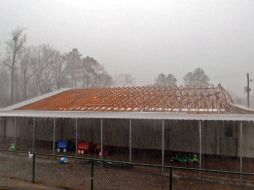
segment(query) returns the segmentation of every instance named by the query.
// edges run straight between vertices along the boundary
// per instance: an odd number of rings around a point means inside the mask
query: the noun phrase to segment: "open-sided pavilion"
[[[241,173],[244,169],[243,158],[254,158],[254,141],[252,135],[254,131],[253,125],[254,117],[254,111],[235,105],[227,92],[218,84],[218,87],[200,88],[184,88],[172,89],[161,87],[140,87],[118,88],[86,89],[64,89],[26,101],[20,103],[0,110],[1,128],[1,134],[13,136],[17,139],[20,125],[24,125],[20,119],[28,119],[33,122],[27,122],[32,126],[31,130],[22,131],[31,135],[32,139],[32,150],[35,151],[36,131],[39,119],[50,119],[46,126],[52,129],[52,153],[55,154],[55,149],[57,121],[64,119],[68,119],[67,129],[71,122],[74,129],[70,133],[75,134],[74,138],[77,150],[78,141],[90,139],[85,135],[79,134],[85,126],[90,124],[93,128],[96,124],[97,140],[100,146],[102,152],[105,144],[118,147],[120,145],[128,150],[128,161],[133,163],[133,150],[141,149],[146,150],[155,150],[160,151],[160,162],[163,167],[166,164],[165,155],[168,151],[183,152],[188,152],[198,154],[199,160],[198,168],[203,168],[204,163],[204,159],[203,155],[217,155],[236,158],[239,164],[237,168]],[[3,122],[11,118],[11,122]],[[83,133],[89,133],[87,128]],[[103,159],[103,153],[99,156]],[[78,156],[76,151],[74,156]],[[5,130],[9,128],[12,130]],[[94,121],[89,123],[90,120]]]

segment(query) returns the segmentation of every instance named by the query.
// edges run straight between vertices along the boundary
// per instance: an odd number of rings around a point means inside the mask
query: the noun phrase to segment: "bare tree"
[[[22,52],[20,59],[20,66],[19,73],[21,91],[23,91],[23,99],[25,99],[29,96],[31,97],[35,96],[52,91],[52,90],[67,86],[69,82],[67,78],[66,65],[66,61],[65,57],[59,52],[48,45],[40,45],[40,46],[25,48]]]
[[[93,59],[91,59],[90,63],[89,61],[90,67],[91,67],[93,71],[91,77],[91,87],[107,87],[112,85],[112,78],[107,72],[102,65],[97,62],[97,60]]]
[[[33,57],[32,53],[31,48],[25,48],[22,53],[21,55],[20,62],[20,77],[22,82],[21,87],[23,94],[23,99],[27,99],[27,96],[28,84],[33,75],[32,68],[33,61],[32,57]]]
[[[81,70],[82,70],[80,78],[80,80],[81,78],[82,88],[86,87],[87,89],[90,85],[91,86],[93,76],[97,75],[96,74],[95,70],[92,67],[93,62],[97,61],[91,57],[88,57],[88,56],[82,59],[82,65]]]
[[[42,69],[40,73],[40,78],[38,82],[39,89],[41,94],[47,93],[53,90],[54,86],[53,75],[54,74],[53,71],[54,67],[52,66],[55,64],[56,60],[56,56],[55,56],[57,52],[53,48],[48,45],[43,45],[41,48],[41,61]]]
[[[112,85],[112,78],[98,61],[91,57],[85,57],[84,59],[76,48],[67,54],[63,54],[48,45],[42,45],[25,48],[24,45],[26,37],[23,33],[25,28],[19,28],[19,27],[12,31],[12,39],[6,42],[8,55],[6,57],[0,69],[0,95],[4,97],[5,100],[1,101],[1,97],[0,98],[0,104],[4,105],[32,97],[64,87],[74,87],[72,88],[81,87],[103,87]],[[5,96],[6,92],[11,94],[11,102],[6,101],[10,96]],[[8,87],[7,91],[5,87]]]
[[[168,74],[167,76],[163,73],[159,74],[155,79],[155,81],[154,85],[159,86],[163,86],[172,88],[176,88],[177,86],[177,81],[176,77],[172,74]]]
[[[205,87],[211,84],[209,82],[210,80],[208,76],[207,76],[202,68],[197,68],[192,72],[188,72],[184,77],[184,84],[185,86],[196,87]]]
[[[12,58],[10,69],[11,69],[11,103],[13,103],[14,99],[14,86],[15,68],[15,64],[17,55],[22,49],[26,40],[26,35],[23,34],[24,28],[17,27],[17,28],[12,31],[11,35],[11,39],[7,42],[6,41],[7,48],[7,52]]]
[[[134,77],[129,74],[120,74],[113,77],[113,82],[114,86],[122,86],[120,87],[133,86],[135,84],[135,80]]]
[[[61,56],[60,52],[55,52],[54,59],[54,61],[51,67],[52,67],[52,73],[53,71],[52,77],[54,85],[56,89],[59,89],[63,87],[68,86],[69,82],[68,83],[67,72],[66,59],[62,54]]]
[[[176,88],[177,86],[177,81],[176,77],[172,74],[168,74],[166,80],[166,86],[173,88]]]
[[[102,65],[98,63],[98,61],[91,57],[86,56],[88,57],[83,58],[81,64],[81,66],[76,74],[77,82],[79,87],[100,87],[111,86],[112,84],[112,78],[106,71]]]
[[[8,101],[5,100],[8,100],[9,89],[8,88],[9,86],[8,73],[7,73],[2,65],[0,65],[0,107],[3,106],[4,106],[8,105]]]
[[[81,65],[81,55],[78,50],[74,48],[73,50],[66,55],[67,62],[67,66],[68,74],[70,75],[71,79],[71,86],[72,88],[76,88],[77,87],[78,77],[80,75]]]
[[[95,80],[96,83],[95,87],[110,87],[112,84],[112,78],[106,71],[102,73],[101,72],[98,76],[97,74],[97,80]]]

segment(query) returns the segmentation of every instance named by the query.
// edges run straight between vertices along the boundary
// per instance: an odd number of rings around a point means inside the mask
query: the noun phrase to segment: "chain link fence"
[[[62,155],[42,154],[37,153],[30,155],[24,152],[18,152],[0,151],[0,176],[19,181],[23,181],[40,184],[60,189],[85,190],[116,190],[120,189],[125,190],[136,190],[140,189],[151,190],[173,190],[188,189],[192,190],[203,189],[213,190],[222,189],[231,189],[236,190],[241,189],[250,190],[254,188],[254,173],[245,173],[215,170],[200,170],[196,168],[178,167],[173,167],[157,165],[141,164],[89,158],[74,157],[72,156],[66,157]],[[67,158],[66,163],[61,163],[61,158]]]
[[[242,188],[247,189],[253,189],[254,179],[253,149],[254,143],[251,135],[254,131],[253,123],[229,121],[202,121],[148,120],[82,119],[74,119],[11,118],[4,119],[0,127],[0,176],[22,181],[33,182],[63,189],[163,189],[237,189]],[[58,144],[60,141],[67,142],[72,142],[75,148],[69,151],[59,150]],[[61,159],[68,158],[68,163],[64,164],[59,163]],[[85,145],[89,147],[81,149]]]

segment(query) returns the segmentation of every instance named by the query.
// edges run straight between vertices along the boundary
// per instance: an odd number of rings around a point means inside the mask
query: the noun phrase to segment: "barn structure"
[[[7,148],[11,142],[17,142],[17,149],[51,152],[56,155],[55,142],[61,139],[70,139],[77,145],[81,141],[91,142],[100,146],[100,150],[110,147],[113,153],[106,156],[100,155],[101,159],[107,158],[132,162],[155,163],[164,165],[168,163],[173,155],[181,153],[198,155],[199,163],[197,167],[202,168],[215,167],[210,164],[216,157],[224,157],[235,160],[239,165],[229,168],[226,164],[224,169],[244,170],[243,159],[252,159],[254,155],[254,142],[253,138],[254,130],[253,122],[254,118],[254,111],[235,105],[229,93],[220,85],[216,86],[198,88],[180,87],[175,89],[164,87],[155,87],[151,86],[143,87],[94,88],[86,89],[63,89],[4,108],[0,112],[0,124],[1,148]],[[74,154],[78,157],[77,150]]]

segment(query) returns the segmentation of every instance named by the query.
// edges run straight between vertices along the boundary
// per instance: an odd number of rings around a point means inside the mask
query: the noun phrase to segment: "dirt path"
[[[25,181],[18,179],[14,179],[6,177],[2,177],[1,175],[0,184],[0,190],[64,190],[60,188],[57,188],[46,186],[43,184],[33,184],[30,182]]]

